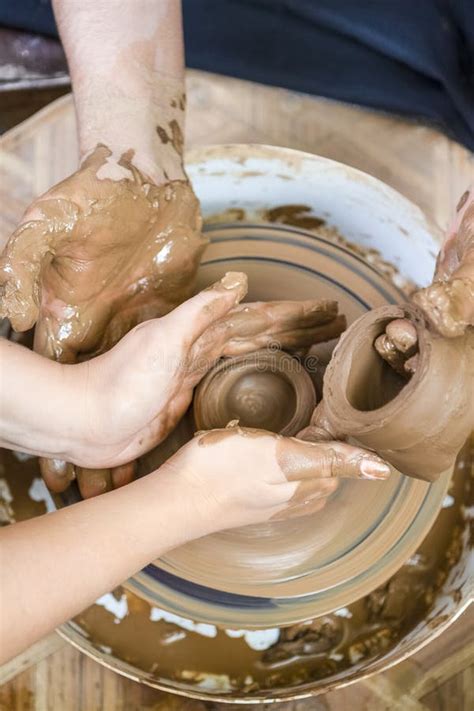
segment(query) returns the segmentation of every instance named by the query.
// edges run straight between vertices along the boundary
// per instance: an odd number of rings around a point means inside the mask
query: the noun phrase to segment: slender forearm
[[[190,497],[185,497],[175,472],[166,469],[166,465],[157,472],[125,487],[56,512],[2,529],[0,535],[1,582],[0,587],[0,663],[13,656],[66,620],[77,614],[101,595],[115,587],[139,569],[168,550],[209,532],[209,524],[204,522]]]
[[[184,57],[180,0],[134,0],[128,3],[117,0],[54,0],[53,4],[60,35],[66,52],[73,85],[78,121],[81,159],[90,154],[99,142],[111,148],[113,160],[118,160],[122,155],[134,150],[134,163],[147,175],[157,182],[162,182],[163,178],[182,179],[180,148],[184,125]]]
[[[85,432],[84,412],[86,407],[85,400],[88,396],[87,385],[87,377],[81,380],[87,368],[86,364],[77,366],[66,366],[49,360],[23,347],[4,339],[0,339],[0,446],[42,456],[70,458],[75,451],[77,442]]]

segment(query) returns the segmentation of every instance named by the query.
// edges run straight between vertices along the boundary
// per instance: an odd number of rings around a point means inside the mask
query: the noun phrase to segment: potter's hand
[[[10,318],[15,330],[25,330],[36,324],[36,350],[65,363],[106,350],[138,322],[166,313],[192,293],[194,274],[205,242],[200,233],[199,204],[186,180],[183,164],[183,143],[185,106],[184,63],[180,3],[170,0],[151,5],[145,0],[125,4],[118,14],[113,3],[85,0],[79,5],[56,0],[53,9],[66,53],[74,91],[81,169],[34,202],[6,247],[0,270],[1,312]]]
[[[418,346],[417,333],[413,324],[408,319],[395,319],[388,324],[384,333],[377,337],[374,344],[375,348],[381,357],[398,373],[407,379],[415,372],[418,361]]]
[[[413,302],[420,307],[431,327],[441,335],[448,338],[461,336],[469,326],[474,326],[474,191],[470,190],[463,195],[458,206],[454,223],[442,248],[438,257],[434,280],[430,286],[415,293],[412,297]],[[417,337],[415,328],[408,320],[401,319],[391,322],[387,327],[385,333],[378,337],[374,344],[377,351],[399,374],[408,377],[415,372],[418,360],[417,351]]]
[[[391,470],[376,455],[340,442],[312,443],[248,428],[230,427],[224,429],[201,432],[166,463],[165,468],[171,468],[180,479],[189,499],[201,510],[205,519],[214,521],[216,530],[305,515],[316,512],[324,506],[324,500],[334,489],[338,477],[369,479],[386,479]]]
[[[438,257],[434,281],[432,285],[419,291],[413,296],[413,300],[422,310],[432,327],[444,337],[460,337],[469,326],[474,326],[474,189],[465,192],[458,205],[453,225]]]
[[[125,155],[117,164],[112,160],[108,149],[99,146],[76,173],[52,189],[33,204],[7,245],[0,265],[1,315],[9,317],[15,330],[29,329],[36,323],[34,350],[48,357],[63,362],[71,363],[108,349],[137,323],[166,313],[190,295],[199,260],[206,242],[200,234],[201,223],[198,203],[188,183],[180,180],[158,186],[142,174]],[[42,461],[42,472],[50,485],[54,479],[67,482],[73,475],[72,467],[61,461]],[[133,474],[133,468],[129,466],[116,472],[94,472],[92,477],[125,484]],[[116,172],[114,179],[102,177],[105,170],[109,176]]]
[[[128,334],[112,349],[102,356],[79,365],[92,395],[84,414],[84,421],[91,423],[89,440],[74,457],[74,461],[96,468],[122,465],[148,451],[166,438],[190,406],[194,387],[221,356],[254,351],[256,347],[265,347],[277,339],[282,348],[301,347],[321,339],[329,327],[341,329],[341,322],[337,315],[337,303],[328,301],[276,302],[236,305],[247,292],[247,279],[243,273],[228,273],[221,281],[182,304],[165,317],[143,323]],[[98,493],[98,479],[78,470],[79,485],[84,496]],[[52,489],[64,488],[68,482],[51,481]]]
[[[77,469],[78,483],[84,498],[127,483],[129,477],[126,463],[155,446],[169,434],[189,406],[194,386],[222,355],[249,352],[278,340],[283,348],[299,347],[320,339],[333,321],[338,323],[336,302],[316,301],[235,305],[247,291],[246,275],[230,273],[220,282],[189,300],[161,319],[151,320],[136,327],[113,348],[99,357],[74,365],[63,365],[49,361],[13,343],[5,342],[2,355],[7,372],[15,373],[4,393],[1,429],[4,445],[45,456],[61,458],[94,470]],[[53,491],[63,491],[69,484],[68,477],[54,476],[45,471],[45,480]],[[33,393],[27,402],[17,394],[23,383],[25,392]],[[109,467],[115,467],[110,481]]]
[[[34,202],[6,246],[0,265],[1,315],[9,318],[15,331],[24,331],[36,325],[34,350],[61,362],[72,362],[105,351],[140,321],[165,314],[190,295],[200,256],[206,243],[200,232],[201,224],[198,201],[186,181],[177,181],[158,186],[150,181],[122,155],[120,179],[101,178],[101,170],[110,168],[110,151],[103,146],[97,148],[78,171]]]

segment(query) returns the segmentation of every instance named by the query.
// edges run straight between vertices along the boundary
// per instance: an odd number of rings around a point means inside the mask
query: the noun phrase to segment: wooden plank
[[[68,643],[56,633],[52,634],[34,644],[24,652],[0,667],[0,685],[4,684],[48,656],[61,649]]]

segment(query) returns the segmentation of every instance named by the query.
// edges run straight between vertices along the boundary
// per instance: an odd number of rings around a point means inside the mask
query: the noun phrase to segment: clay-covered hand
[[[9,318],[15,331],[24,331],[36,325],[34,347],[40,354],[64,363],[72,363],[105,351],[138,323],[167,313],[191,294],[199,261],[206,242],[200,232],[201,220],[198,202],[188,182],[180,179],[157,186],[134,166],[131,153],[114,162],[107,148],[99,145],[75,173],[40,197],[30,206],[6,247],[0,263],[0,316]],[[58,460],[42,460],[41,469],[48,482],[69,480],[73,475],[72,466]],[[127,466],[115,472],[91,472],[91,478],[125,484],[133,475],[133,466]]]
[[[313,514],[324,506],[326,497],[334,490],[338,477],[346,477],[370,480],[384,480],[390,475],[390,468],[376,455],[347,444],[338,442],[314,443],[239,426],[199,433],[164,464],[163,470],[169,468],[183,481],[183,488],[187,493],[186,499],[198,507],[204,520],[213,521],[216,530],[241,526],[273,520]]]
[[[100,145],[76,173],[54,187],[32,204],[6,246],[0,265],[1,315],[9,318],[15,331],[24,331],[36,325],[35,350],[58,361],[71,363],[105,351],[134,326],[146,319],[164,315],[191,294],[199,260],[206,243],[200,231],[201,221],[198,202],[188,182],[179,180],[156,186],[134,167],[131,156],[122,156],[117,166],[121,178],[114,180],[100,176],[102,168],[110,171],[110,150]]]
[[[377,351],[382,358],[399,374],[408,379],[415,372],[418,361],[418,339],[415,327],[408,319],[395,319],[388,324],[384,333],[377,337],[374,344]]]
[[[454,337],[461,336],[469,326],[474,326],[474,187],[463,194],[458,204],[454,221],[438,257],[435,275],[432,285],[419,291],[411,298],[419,306],[434,329],[444,337]]]
[[[140,324],[105,354],[70,368],[76,389],[82,395],[75,408],[81,429],[85,434],[81,442],[76,442],[70,457],[72,462],[95,469],[116,467],[120,476],[121,467],[161,442],[174,428],[190,404],[194,388],[205,373],[221,356],[254,351],[256,347],[264,347],[277,339],[282,348],[298,347],[319,340],[333,321],[341,325],[337,315],[337,303],[328,301],[276,302],[237,305],[247,291],[247,279],[243,273],[228,273],[222,280],[179,306],[166,316]],[[101,493],[112,485],[100,472],[77,469],[79,487],[84,497]],[[66,477],[50,476],[46,473],[46,482],[54,492],[64,490],[70,482]],[[125,483],[120,479],[115,485]]]
[[[458,205],[455,218],[446,240],[439,254],[433,283],[429,287],[419,290],[412,296],[412,300],[422,311],[432,329],[444,337],[450,338],[462,336],[468,326],[474,326],[474,189],[465,192]],[[417,340],[415,328],[408,320],[400,319],[390,323],[387,327],[385,333],[378,337],[375,343],[376,351],[400,374],[407,378],[415,372],[417,364]]]

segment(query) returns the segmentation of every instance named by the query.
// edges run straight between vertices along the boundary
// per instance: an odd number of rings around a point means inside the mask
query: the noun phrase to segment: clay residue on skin
[[[398,373],[402,375],[406,375],[405,366],[405,360],[402,353],[396,348],[392,341],[386,333],[384,333],[375,339],[374,346],[380,356]]]
[[[169,129],[169,135],[165,128],[159,125],[156,130],[161,141],[164,145],[171,143],[174,149],[179,156],[183,155],[184,137],[179,123],[174,119],[168,123]]]
[[[277,445],[277,460],[286,478],[290,481],[306,479],[314,477],[349,478],[358,478],[385,479],[389,471],[386,465],[372,452],[365,452],[354,448],[354,452],[348,452],[351,448],[336,442],[328,443],[320,443],[312,441],[302,441],[295,438],[281,440]]]
[[[408,319],[396,319],[388,324],[384,333],[377,337],[374,343],[374,346],[378,353],[396,372],[405,377],[409,377],[414,371],[414,367],[418,361],[415,357],[417,350],[417,333],[413,324]]]
[[[100,177],[102,169],[111,157],[111,150],[99,144],[76,173],[57,185],[36,202],[24,221],[10,239],[0,262],[0,315],[9,318],[15,330],[30,329],[36,321],[34,349],[45,356],[64,363],[85,360],[109,349],[138,323],[164,315],[192,295],[199,262],[207,241],[200,232],[202,224],[198,202],[187,180],[176,180],[157,186],[135,166],[133,150],[125,150],[118,162],[126,177],[115,179]],[[71,479],[70,467],[64,463],[55,467],[44,461],[44,476],[56,490]],[[77,470],[81,486],[89,491],[82,472]],[[108,471],[105,486],[111,485],[111,475]]]
[[[198,203],[188,182],[176,181],[160,186],[153,185],[132,165],[130,152],[122,156],[122,163],[128,165],[133,176],[131,180],[114,181],[97,179],[96,174],[111,152],[104,146],[100,146],[84,163],[78,173],[57,186],[41,200],[32,219],[21,226],[10,242],[2,261],[2,315],[8,317],[17,331],[30,328],[41,311],[42,325],[34,347],[42,353],[61,361],[71,361],[76,353],[90,356],[109,348],[137,323],[166,313],[191,295],[194,283],[192,279],[207,241],[200,233],[201,222]],[[51,255],[51,261],[39,269],[45,255]]]
[[[388,324],[385,331],[387,335],[391,340],[394,345],[400,352],[409,357],[414,353],[417,345],[417,334],[416,329],[410,321],[403,319],[396,319]]]
[[[455,221],[448,237],[439,254],[433,285],[414,293],[413,300],[422,310],[433,329],[445,337],[454,338],[462,335],[469,326],[474,326],[474,197],[468,190],[462,197],[458,205]]]
[[[76,617],[74,623],[85,638],[84,645],[109,663],[124,662],[137,668],[137,677],[151,677],[169,684],[184,683],[198,692],[200,680],[209,680],[212,689],[214,675],[224,675],[227,681],[225,693],[233,692],[250,696],[265,690],[294,689],[296,693],[304,684],[326,679],[331,675],[349,673],[362,665],[381,658],[416,628],[437,625],[440,613],[434,614],[434,606],[450,574],[466,550],[467,519],[465,513],[472,504],[471,482],[468,473],[472,465],[472,455],[467,448],[460,456],[449,491],[449,505],[441,510],[434,525],[417,551],[389,581],[368,595],[332,614],[279,630],[277,640],[261,645],[260,649],[251,646],[251,636],[205,626],[204,630],[191,620],[177,621],[129,591],[119,588],[113,594],[124,609],[123,618],[117,618],[102,606],[93,605]],[[44,514],[47,508],[43,501],[33,500],[28,493],[34,481],[40,477],[37,459],[0,450],[0,469],[9,486],[9,503],[17,521]],[[462,595],[460,588],[464,578],[458,576],[442,594],[448,609],[443,611],[451,616]]]
[[[374,452],[360,450],[338,442],[324,443],[301,440],[294,437],[287,437],[260,429],[241,427],[238,421],[233,420],[225,428],[196,433],[198,445],[203,446],[214,446],[231,437],[257,438],[270,437],[276,441],[276,459],[286,481],[299,481],[307,479],[332,478],[346,477],[351,478],[386,479],[389,472],[388,468]]]
[[[225,428],[206,431],[199,431],[194,434],[197,440],[199,446],[213,446],[217,445],[230,437],[261,438],[262,436],[277,439],[281,438],[281,435],[260,429],[248,427],[244,428],[240,426],[238,420],[233,420],[227,424]]]
[[[299,319],[301,329],[312,329],[311,337],[315,340],[308,343],[300,343],[298,347],[327,340],[333,337],[333,332],[337,336],[344,330],[346,323],[344,317],[337,314],[337,303],[333,301],[321,300],[298,302],[272,301],[272,314],[267,314],[264,303],[260,302],[250,305],[241,305],[233,310],[233,323],[235,327],[240,323],[239,331],[243,336],[247,337],[262,330],[270,315],[274,320],[278,319],[280,331],[283,335],[291,322],[292,329],[296,327]],[[278,343],[278,332],[275,332],[275,343]],[[252,312],[252,318],[249,317],[249,307]]]
[[[468,326],[474,323],[474,280],[470,278],[456,278],[445,282],[436,282],[426,289],[421,290],[413,295],[413,300],[423,311],[429,319],[433,327],[442,335],[449,338],[454,338],[462,335]]]
[[[338,337],[346,327],[345,315],[338,315],[337,302],[323,299],[302,301],[278,301],[243,303],[233,308],[226,317],[218,320],[208,329],[198,342],[198,355],[210,347],[215,349],[217,344],[221,345],[220,356],[236,356],[257,351],[263,348],[279,349],[291,352],[300,352],[315,344]]]

